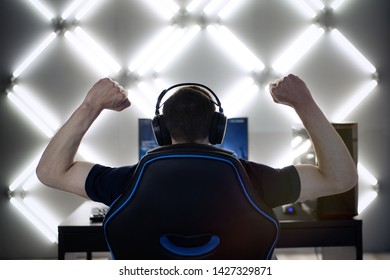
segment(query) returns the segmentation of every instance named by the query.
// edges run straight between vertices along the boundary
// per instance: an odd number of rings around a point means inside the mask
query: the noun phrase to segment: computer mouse
[[[297,212],[296,209],[295,205],[293,204],[286,204],[288,205],[283,205],[282,208],[282,212],[285,214],[292,215],[290,214],[295,214]]]

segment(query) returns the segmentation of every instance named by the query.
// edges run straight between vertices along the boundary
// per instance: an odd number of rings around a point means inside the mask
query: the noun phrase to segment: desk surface
[[[312,247],[343,246],[354,246],[356,249],[356,259],[362,259],[362,221],[357,219],[337,220],[320,220],[316,219],[312,216],[298,213],[300,215],[286,215],[277,210],[276,213],[280,219],[280,233],[277,248]],[[88,200],[79,207],[67,218],[58,227],[59,238],[58,249],[58,255],[59,259],[64,259],[66,252],[95,252],[108,251],[103,232],[102,223],[91,223],[89,219],[92,207],[101,207],[105,205]]]

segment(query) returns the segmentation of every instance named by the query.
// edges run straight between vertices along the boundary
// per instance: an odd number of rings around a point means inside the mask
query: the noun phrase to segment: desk
[[[280,233],[277,248],[312,247],[352,246],[356,248],[356,258],[361,260],[363,256],[362,243],[362,221],[354,219],[342,220],[318,220],[306,215],[302,220],[294,220],[294,215],[284,215],[277,211],[276,213],[280,219]],[[90,223],[89,218],[92,207],[100,205],[90,201],[84,203],[59,225],[58,230],[59,237],[58,248],[58,259],[65,259],[66,252],[87,252],[87,258],[91,259],[92,252],[107,252],[108,250],[104,237],[103,227],[101,223]]]

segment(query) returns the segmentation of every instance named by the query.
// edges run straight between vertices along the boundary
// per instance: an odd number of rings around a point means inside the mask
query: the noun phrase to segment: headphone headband
[[[222,113],[223,113],[223,108],[221,107],[221,103],[219,99],[212,89],[202,84],[198,83],[180,83],[178,84],[173,85],[166,89],[161,92],[157,100],[156,106],[155,115],[159,115],[160,114],[159,110],[162,106],[163,104],[160,105],[161,102],[166,93],[170,91],[175,88],[185,86],[196,86],[205,89],[210,93],[211,93],[214,98],[215,98],[216,102],[215,102],[211,99],[212,102],[219,107],[219,112]]]

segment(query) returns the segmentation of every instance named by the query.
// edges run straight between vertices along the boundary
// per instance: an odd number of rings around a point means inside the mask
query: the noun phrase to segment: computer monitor
[[[248,159],[248,118],[243,117],[241,118],[231,118],[227,120],[227,127],[225,137],[223,143],[215,146],[233,151],[234,151],[239,158]],[[141,158],[151,149],[158,147],[157,143],[154,136],[151,125],[151,119],[143,119],[139,119],[139,158]]]

